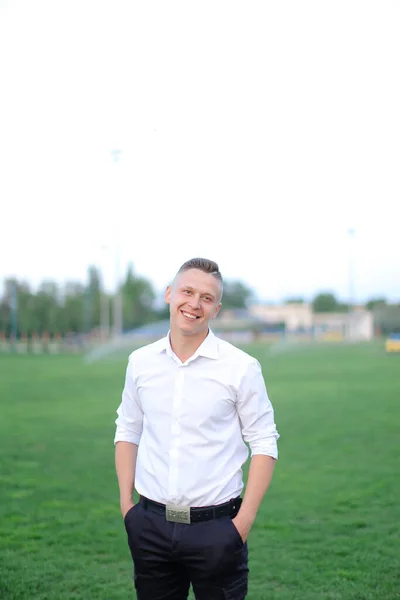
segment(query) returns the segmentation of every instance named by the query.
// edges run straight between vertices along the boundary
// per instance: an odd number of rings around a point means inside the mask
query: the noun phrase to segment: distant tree
[[[348,312],[350,307],[351,306],[347,303],[338,303],[337,308],[337,312]]]
[[[9,325],[9,313],[10,311],[8,303],[6,301],[5,297],[3,296],[0,301],[0,332],[6,332],[8,335]]]
[[[33,317],[35,305],[35,295],[27,282],[17,282],[17,316],[18,334],[27,335],[31,334],[33,330]]]
[[[122,289],[123,307],[123,313],[124,329],[131,329],[155,320],[155,312],[154,307],[155,293],[151,283],[146,278],[135,275],[133,265],[130,263]]]
[[[251,300],[254,298],[254,292],[247,285],[240,281],[225,281],[224,283],[222,303],[223,309],[246,308]]]
[[[82,333],[85,329],[85,319],[87,312],[85,315],[85,299],[87,293],[83,284],[79,282],[67,282],[64,287],[63,295],[60,308],[60,315],[58,323],[58,331],[62,334],[70,332]]]
[[[30,332],[35,331],[39,333],[55,333],[58,329],[59,313],[58,288],[56,283],[49,281],[45,281],[40,286],[31,303],[30,318]]]
[[[286,299],[283,301],[287,304],[304,304],[305,302],[304,298],[300,297],[290,297]]]
[[[374,307],[374,321],[375,325],[383,335],[387,335],[391,333],[400,333],[400,305],[392,304],[384,304]]]
[[[335,312],[340,310],[340,305],[333,294],[328,292],[324,292],[317,295],[313,300],[312,305],[314,312]]]
[[[4,280],[4,287],[3,296],[1,300],[0,307],[0,323],[1,331],[4,331],[8,336],[11,332],[11,305],[14,286],[18,284],[14,278],[8,278]]]
[[[88,277],[84,300],[84,329],[88,331],[99,326],[100,324],[101,287],[102,287],[100,270],[95,266],[91,265],[88,269]]]
[[[387,305],[387,301],[386,298],[382,297],[377,297],[375,298],[371,298],[365,305],[368,310],[374,310],[375,308],[382,307]]]
[[[165,304],[163,307],[156,309],[155,314],[155,320],[169,320],[170,316],[170,312],[169,305]]]
[[[13,278],[9,278],[4,281],[4,292],[3,297],[0,302],[0,330],[5,331],[9,334],[11,331],[11,314],[13,301],[16,301],[16,315],[17,335],[22,334],[29,333],[31,329],[31,314],[34,300],[34,296],[30,289],[28,284],[24,282],[20,282]]]

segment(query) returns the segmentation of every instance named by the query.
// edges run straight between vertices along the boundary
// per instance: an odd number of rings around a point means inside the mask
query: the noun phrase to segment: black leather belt
[[[242,498],[238,497],[227,502],[219,505],[203,507],[181,507],[159,503],[142,496],[140,496],[140,502],[144,508],[161,515],[165,516],[167,520],[175,522],[188,523],[193,523],[226,517],[226,516],[235,517],[238,512],[242,502]],[[181,515],[178,513],[183,513],[183,521]]]

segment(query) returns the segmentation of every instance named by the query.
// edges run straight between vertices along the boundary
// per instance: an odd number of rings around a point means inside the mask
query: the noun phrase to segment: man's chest
[[[138,376],[136,384],[140,402],[144,415],[150,420],[162,418],[166,419],[189,420],[200,425],[211,420],[218,420],[228,418],[236,410],[235,406],[237,394],[233,374],[210,367],[205,371],[188,366],[174,369],[170,371],[155,373],[148,372]]]

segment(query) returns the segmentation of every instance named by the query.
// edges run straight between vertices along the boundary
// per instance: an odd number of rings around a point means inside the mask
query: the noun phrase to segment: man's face
[[[221,299],[222,287],[220,282],[212,275],[196,269],[191,269],[177,275],[172,285],[167,288],[165,295],[165,302],[170,305],[171,328],[177,328],[183,335],[195,335],[208,331],[208,325],[209,321],[217,316],[221,306]]]

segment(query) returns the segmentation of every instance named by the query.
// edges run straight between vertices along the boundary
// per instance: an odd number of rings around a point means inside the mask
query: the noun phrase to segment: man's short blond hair
[[[186,271],[192,269],[196,269],[212,275],[222,283],[223,282],[221,273],[220,273],[218,264],[214,261],[208,259],[202,258],[192,258],[183,264],[178,271],[178,274]]]

